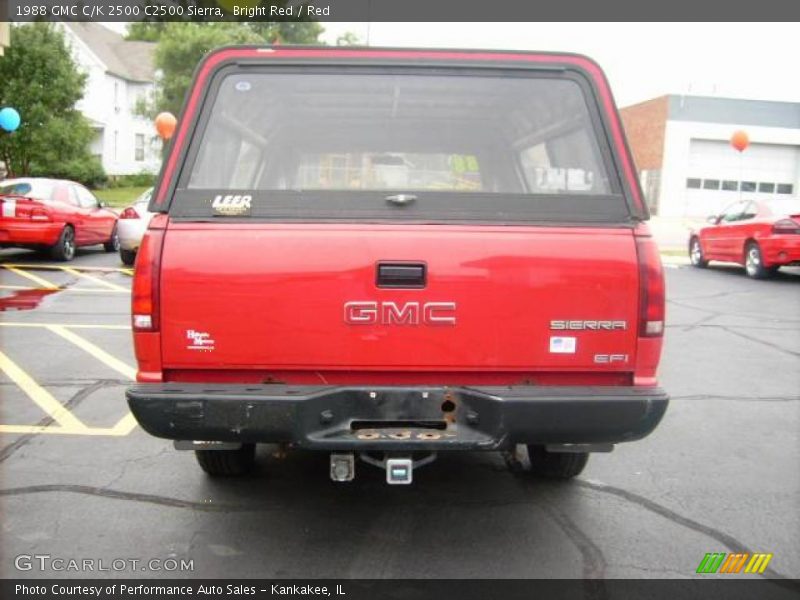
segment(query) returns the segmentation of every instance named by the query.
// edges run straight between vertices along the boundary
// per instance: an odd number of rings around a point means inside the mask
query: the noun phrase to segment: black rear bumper
[[[611,444],[644,438],[658,425],[668,405],[668,396],[661,388],[520,386],[516,387],[376,387],[168,384],[136,384],[127,390],[128,403],[136,419],[149,434],[166,439],[241,442],[288,443],[297,447],[331,451],[490,450],[511,448],[514,444]]]

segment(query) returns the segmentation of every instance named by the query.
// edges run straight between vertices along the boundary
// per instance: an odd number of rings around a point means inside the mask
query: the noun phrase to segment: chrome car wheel
[[[760,247],[756,242],[751,241],[745,246],[744,260],[746,273],[749,277],[757,279],[763,279],[771,277],[777,270],[779,266],[766,267]]]
[[[104,249],[108,252],[118,252],[120,248],[120,239],[118,231],[117,225],[115,224],[112,230],[110,239],[104,243]]]
[[[695,267],[703,268],[707,266],[708,262],[703,255],[702,247],[699,238],[695,237],[691,239],[689,247],[689,253],[690,263]]]
[[[64,232],[64,240],[63,244],[64,248],[64,256],[66,260],[71,260],[74,258],[76,249],[75,240],[75,236],[73,228],[67,228]]]
[[[745,265],[748,276],[754,277],[758,275],[761,264],[761,259],[760,252],[757,246],[751,245],[748,249],[746,257],[746,263]]]

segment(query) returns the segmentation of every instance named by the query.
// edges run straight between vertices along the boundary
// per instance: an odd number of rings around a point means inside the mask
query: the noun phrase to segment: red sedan
[[[770,277],[781,266],[800,266],[800,201],[793,199],[776,199],[763,201],[743,200],[732,204],[719,215],[709,217],[709,225],[691,233],[689,244],[689,256],[693,266],[705,268],[711,260],[737,263],[743,265],[748,276],[760,279]]]
[[[68,261],[73,258],[77,247],[103,244],[107,252],[118,251],[117,216],[114,212],[105,208],[90,191],[80,184],[69,181],[40,178],[23,178],[0,181],[0,247],[22,247],[49,251],[55,260]]]

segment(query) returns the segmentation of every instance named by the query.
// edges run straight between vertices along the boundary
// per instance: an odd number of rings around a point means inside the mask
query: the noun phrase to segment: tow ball
[[[436,458],[436,453],[431,453],[418,459],[405,455],[384,454],[381,460],[367,453],[359,453],[358,458],[366,463],[385,470],[387,483],[393,485],[407,485],[412,483],[414,469],[432,463]],[[332,453],[330,457],[330,475],[332,480],[338,482],[345,482],[352,481],[355,477],[355,453]]]

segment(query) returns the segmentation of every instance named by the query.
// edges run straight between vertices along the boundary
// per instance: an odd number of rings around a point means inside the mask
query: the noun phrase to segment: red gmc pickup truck
[[[227,47],[211,53],[198,68],[149,209],[155,212],[137,259],[131,308],[139,381],[126,392],[131,409],[145,431],[195,451],[201,467],[211,475],[241,474],[253,465],[256,443],[274,443],[329,453],[332,479],[350,481],[358,459],[385,469],[388,483],[411,483],[413,470],[445,451],[503,450],[533,475],[566,479],[581,473],[589,454],[649,435],[663,416],[669,399],[655,379],[664,328],[664,280],[659,254],[645,224],[648,214],[608,83],[597,64],[579,55],[485,51],[280,47]]]

